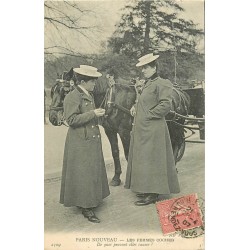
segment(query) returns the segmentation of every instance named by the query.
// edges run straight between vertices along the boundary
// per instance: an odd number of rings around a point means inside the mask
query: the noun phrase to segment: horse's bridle
[[[113,108],[111,109],[116,108],[131,116],[130,110],[122,106],[115,102],[115,97],[114,99],[115,92],[115,88],[117,84],[118,83],[113,83],[109,85],[109,87],[106,92],[103,101],[101,103],[100,108],[104,108],[106,111],[106,106],[108,109]],[[126,85],[130,87],[135,87],[135,85]],[[108,116],[107,114],[106,117]]]
[[[61,91],[64,90],[64,99],[66,95],[71,91],[71,87],[75,88],[73,87],[75,86],[71,86],[69,81],[64,80],[62,83],[63,83],[62,86],[60,86],[59,94],[61,95]],[[62,115],[60,121],[58,121],[58,124],[59,126],[63,124],[64,125],[68,127],[68,125],[65,120],[63,113],[63,106],[56,107],[54,106],[50,106],[49,112],[50,111],[62,111]],[[65,83],[69,84],[69,86],[65,85]],[[55,89],[59,86],[57,85],[54,90],[55,92]]]

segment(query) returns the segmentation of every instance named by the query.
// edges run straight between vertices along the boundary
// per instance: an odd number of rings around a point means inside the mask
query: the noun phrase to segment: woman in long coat
[[[125,188],[129,188],[133,191],[139,193],[137,196],[143,198],[134,204],[139,206],[151,204],[157,201],[159,194],[179,193],[180,191],[172,148],[168,128],[165,119],[166,114],[171,110],[172,83],[168,80],[160,78],[157,74],[157,66],[155,60],[159,57],[152,54],[148,54],[140,58],[139,63],[135,66],[142,66],[142,72],[147,80],[140,95],[138,95],[138,100],[135,106],[131,109],[131,113],[134,117],[134,124],[131,136],[127,173],[126,176]]]
[[[92,96],[90,93],[93,91],[97,77],[101,76],[101,73],[97,72],[96,68],[85,65],[81,65],[80,68],[75,68],[74,70],[78,85],[77,85],[75,89],[66,96],[64,102],[64,114],[69,127],[65,144],[63,166],[60,199],[60,203],[67,207],[76,206],[82,208],[83,215],[90,221],[96,223],[100,222],[93,212],[93,208],[98,206],[102,201],[106,197],[110,194],[103,156],[100,133],[98,125],[98,117],[103,116],[106,110],[101,109],[95,109],[94,101]]]

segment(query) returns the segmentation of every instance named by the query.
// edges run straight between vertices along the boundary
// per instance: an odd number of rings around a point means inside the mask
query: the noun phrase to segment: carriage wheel
[[[184,139],[178,151],[176,162],[176,163],[180,161],[181,160],[183,156],[185,151],[185,147],[186,143]]]

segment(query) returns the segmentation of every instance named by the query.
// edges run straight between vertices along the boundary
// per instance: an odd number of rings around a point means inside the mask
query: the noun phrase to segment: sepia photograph
[[[205,250],[205,79],[205,0],[83,0],[81,1],[44,1],[44,174],[44,249],[78,250],[83,249],[199,250]]]

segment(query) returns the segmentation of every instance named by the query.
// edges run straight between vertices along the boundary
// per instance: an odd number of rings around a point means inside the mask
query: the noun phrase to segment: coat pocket
[[[84,133],[84,138],[87,139],[87,130],[86,126],[83,127]]]

